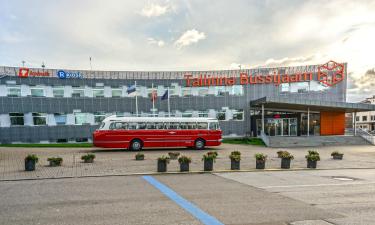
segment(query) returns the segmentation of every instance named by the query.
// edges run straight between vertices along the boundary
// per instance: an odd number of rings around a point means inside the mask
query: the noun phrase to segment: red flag
[[[154,102],[156,101],[157,97],[157,93],[154,89],[154,91],[152,91],[151,96],[151,101]]]

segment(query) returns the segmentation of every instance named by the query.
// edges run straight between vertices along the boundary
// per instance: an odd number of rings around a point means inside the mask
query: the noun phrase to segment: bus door
[[[166,147],[165,143],[166,139],[165,135],[164,124],[163,122],[149,122],[145,123],[145,129],[142,130],[142,137],[144,142],[144,146],[147,147]]]

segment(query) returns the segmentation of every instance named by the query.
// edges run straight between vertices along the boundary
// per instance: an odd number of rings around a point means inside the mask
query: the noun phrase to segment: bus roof
[[[188,118],[184,117],[128,117],[112,115],[113,116],[106,117],[103,121],[103,122],[112,121],[131,122],[217,122],[219,121],[215,118],[211,118],[191,117]]]

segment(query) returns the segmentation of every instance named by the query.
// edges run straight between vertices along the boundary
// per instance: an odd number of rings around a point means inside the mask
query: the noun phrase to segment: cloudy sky
[[[331,59],[340,62],[348,62],[349,80],[348,101],[357,101],[375,94],[375,1],[340,1],[316,0],[309,1],[293,0],[274,1],[268,0],[184,0],[169,1],[115,0],[94,0],[36,1],[0,0],[0,65],[19,66],[24,59],[29,67],[39,67],[43,62],[50,68],[90,69],[88,57],[92,57],[93,69],[102,70],[201,70],[224,69],[250,68],[261,66],[320,64]]]

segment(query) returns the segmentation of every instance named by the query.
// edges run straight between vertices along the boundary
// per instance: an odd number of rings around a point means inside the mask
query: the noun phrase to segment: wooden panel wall
[[[344,135],[345,133],[345,112],[321,112],[320,114],[321,118],[320,133],[322,135]]]

